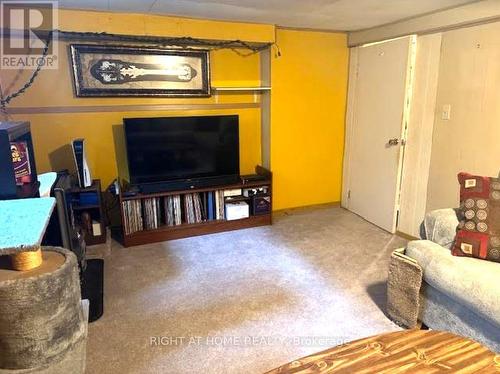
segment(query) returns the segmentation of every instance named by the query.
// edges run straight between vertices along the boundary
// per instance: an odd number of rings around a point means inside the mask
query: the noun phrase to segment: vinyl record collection
[[[225,220],[225,214],[224,191],[221,190],[196,193],[189,193],[181,195],[173,195],[162,197],[128,200],[122,201],[124,214],[123,223],[125,234],[129,235],[135,232],[145,230],[154,230],[164,225],[171,226],[175,226],[185,224],[192,224],[215,220]]]

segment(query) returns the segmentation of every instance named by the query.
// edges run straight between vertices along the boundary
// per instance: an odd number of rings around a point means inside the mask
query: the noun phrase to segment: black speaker
[[[103,314],[103,300],[104,272],[104,259],[87,259],[86,264],[86,268],[82,275],[82,283],[81,285],[82,299],[89,299],[89,323],[98,320]]]

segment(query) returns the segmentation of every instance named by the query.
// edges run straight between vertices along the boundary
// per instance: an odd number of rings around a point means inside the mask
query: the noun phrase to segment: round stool
[[[80,282],[76,257],[72,252],[61,248],[45,247],[42,251],[43,260],[39,266],[31,270],[25,271],[10,270],[7,255],[0,258],[0,372],[14,373],[18,370],[38,368],[42,371],[63,361],[76,350],[85,354],[85,347],[87,324],[81,304]],[[81,371],[70,371],[76,373]]]

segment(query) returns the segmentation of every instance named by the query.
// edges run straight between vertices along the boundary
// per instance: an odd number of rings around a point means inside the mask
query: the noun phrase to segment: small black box
[[[254,195],[252,201],[252,209],[253,215],[256,215],[267,214],[271,212],[271,196],[267,195]]]

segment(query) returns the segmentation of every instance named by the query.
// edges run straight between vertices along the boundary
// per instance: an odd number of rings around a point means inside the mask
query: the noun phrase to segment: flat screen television
[[[235,182],[239,180],[239,119],[237,115],[212,116],[143,118],[124,118],[124,123],[130,183],[150,191],[157,190],[201,187]]]

